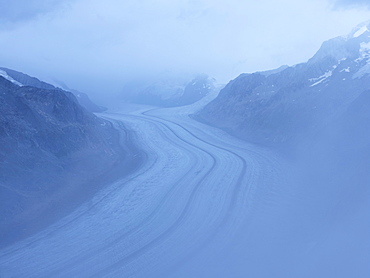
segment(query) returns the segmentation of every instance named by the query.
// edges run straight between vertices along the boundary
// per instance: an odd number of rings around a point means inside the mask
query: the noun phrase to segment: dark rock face
[[[38,229],[36,220],[41,218],[52,219],[61,215],[67,203],[74,204],[88,196],[99,186],[97,179],[122,158],[123,154],[118,142],[119,138],[117,132],[108,121],[99,118],[79,105],[77,100],[73,94],[54,88],[50,89],[25,86],[20,87],[0,76],[0,229],[0,245],[8,243],[13,239]]]
[[[23,139],[28,140],[30,146],[34,145],[57,156],[63,156],[82,147],[86,142],[89,131],[92,127],[96,127],[106,123],[80,107],[75,97],[70,93],[55,89],[50,90],[31,87],[19,87],[2,78],[0,83],[2,95],[0,96],[3,104],[1,115],[1,129],[2,139],[15,137],[18,139]]]
[[[273,145],[286,145],[301,139],[318,130],[322,130],[330,123],[338,119],[361,94],[370,89],[370,68],[369,64],[370,50],[370,31],[361,34],[354,32],[347,37],[339,37],[324,43],[315,56],[305,63],[279,70],[275,72],[244,74],[233,80],[221,91],[218,97],[195,116],[200,120],[215,126],[222,128],[239,137],[258,143]]]
[[[5,68],[0,68],[0,70],[5,72],[5,73],[23,86],[29,86],[42,89],[53,90],[57,89],[56,87],[48,83],[41,81],[38,79],[17,71]],[[69,88],[63,84],[62,89],[69,92],[72,92],[75,96],[80,104],[90,112],[102,112],[106,110],[106,108],[97,105],[91,101],[87,94]]]

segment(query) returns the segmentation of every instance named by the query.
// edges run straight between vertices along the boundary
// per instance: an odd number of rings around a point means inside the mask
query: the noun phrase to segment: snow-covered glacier
[[[117,163],[111,168],[123,170],[118,179],[111,179],[90,198],[67,215],[33,235],[22,239],[0,250],[0,277],[145,277],[288,278],[368,278],[370,274],[370,216],[369,212],[370,194],[370,77],[369,73],[370,41],[370,22],[357,26],[348,36],[336,38],[326,42],[308,62],[271,71],[241,75],[226,86],[217,97],[216,90],[210,90],[196,103],[182,107],[162,108],[127,104],[122,108],[99,114],[102,126],[111,125],[119,132],[121,145],[128,150],[122,158],[126,163]],[[6,71],[0,71],[0,75],[14,83]],[[108,164],[101,155],[98,165]],[[197,119],[222,129],[201,123]]]
[[[188,114],[193,112],[189,107],[165,109],[143,107],[129,111],[120,110],[100,115],[116,124],[123,122],[128,129],[135,133],[137,142],[145,157],[144,162],[138,170],[106,187],[72,213],[37,234],[0,251],[0,277],[348,277],[349,271],[363,273],[365,266],[367,244],[363,242],[363,247],[351,246],[358,241],[345,235],[351,236],[351,229],[333,226],[320,213],[325,210],[315,207],[322,205],[318,196],[306,196],[306,189],[291,185],[292,180],[286,175],[291,168],[287,160],[271,150],[239,140],[222,131],[205,125],[191,119]],[[364,219],[362,214],[357,218],[348,220],[349,227],[359,219]],[[341,261],[348,257],[353,261]],[[357,250],[357,254],[349,253],[353,250]],[[364,238],[361,232],[358,238]]]
[[[223,248],[234,245],[235,235],[247,232],[251,220],[261,205],[261,195],[272,194],[279,179],[279,161],[270,151],[237,140],[224,133],[201,124],[185,116],[172,117],[166,116],[167,111],[174,112],[170,110],[141,110],[128,114],[119,112],[103,115],[114,122],[121,121],[137,134],[137,140],[146,155],[145,163],[138,171],[112,184],[71,214],[39,233],[0,251],[0,277],[161,277],[178,273],[187,273],[187,264],[207,264],[218,256]]]

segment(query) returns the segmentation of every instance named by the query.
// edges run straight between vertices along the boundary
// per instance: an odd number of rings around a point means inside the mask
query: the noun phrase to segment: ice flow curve
[[[248,231],[259,205],[261,197],[272,188],[279,175],[279,162],[271,151],[240,141],[220,131],[196,122],[176,109],[159,109],[155,110],[139,110],[135,112],[103,114],[118,126],[120,122],[136,133],[137,143],[145,153],[147,158],[143,166],[133,174],[106,187],[89,202],[82,205],[79,209],[38,234],[1,251],[0,256],[0,277],[159,277],[188,275],[188,268],[193,270],[202,265],[207,265],[224,250],[235,244],[235,235],[243,234],[248,238]]]

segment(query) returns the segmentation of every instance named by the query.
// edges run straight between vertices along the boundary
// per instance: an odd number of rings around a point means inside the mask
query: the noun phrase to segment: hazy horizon
[[[367,278],[370,271],[370,215],[368,211],[370,198],[370,0],[259,0],[157,0],[105,0],[0,0],[0,277],[64,277],[201,278],[205,277],[308,278]],[[71,92],[60,90],[28,76],[33,76]],[[259,74],[243,74],[275,69],[284,65],[293,66]]]
[[[70,87],[100,98],[108,94],[117,93],[121,91],[125,82],[143,77],[170,74],[190,74],[205,73],[214,78],[220,83],[225,83],[243,73],[273,69],[285,64],[291,65],[307,61],[319,48],[322,42],[331,38],[349,33],[357,24],[370,19],[370,10],[366,1],[311,1],[305,0],[299,1],[287,0],[277,3],[270,0],[255,2],[234,0],[230,2],[205,0],[175,1],[125,1],[111,0],[103,2],[82,0],[52,1],[18,1],[0,1],[2,12],[0,20],[0,65],[35,76],[46,81],[57,80],[63,81]]]

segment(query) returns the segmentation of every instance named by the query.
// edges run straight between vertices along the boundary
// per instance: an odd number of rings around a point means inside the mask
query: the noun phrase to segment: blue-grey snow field
[[[104,111],[84,96],[85,103],[79,99],[82,93],[72,92],[62,84],[54,86],[9,69],[0,68],[0,277],[133,277],[328,278],[370,278],[370,22],[358,25],[349,35],[328,40],[308,62],[271,71],[243,74],[231,81],[220,92],[214,80],[205,75],[179,81],[130,84],[124,89],[132,91],[130,101],[155,105],[149,106],[124,102],[119,107]]]

